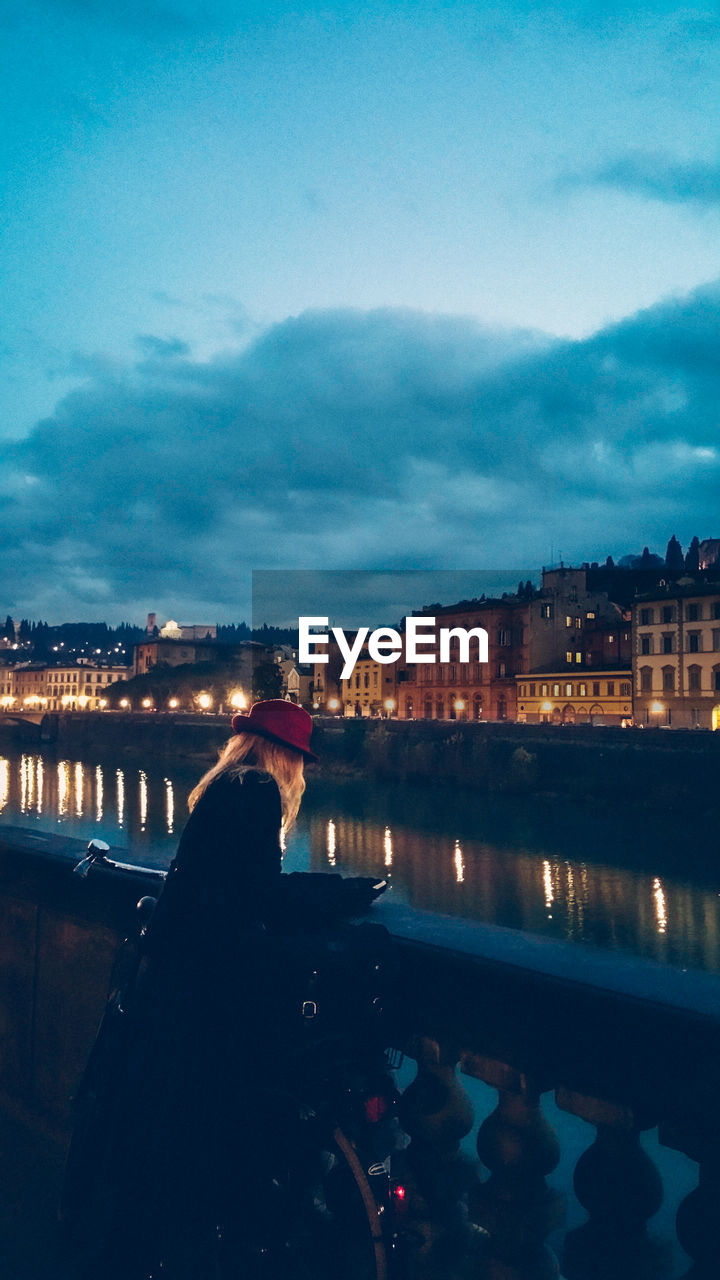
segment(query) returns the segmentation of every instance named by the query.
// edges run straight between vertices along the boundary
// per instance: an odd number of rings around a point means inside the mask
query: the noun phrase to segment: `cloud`
[[[603,185],[670,203],[694,203],[708,207],[720,205],[720,163],[682,162],[665,153],[638,151],[605,164],[587,175],[568,179],[569,185]]]
[[[273,326],[241,350],[201,363],[172,341],[141,339],[143,358],[130,368],[101,364],[22,441],[6,443],[0,490],[0,526],[7,610],[59,619],[71,616],[142,617],[149,607],[182,618],[238,618],[248,611],[250,569],[293,568],[491,568],[548,561],[551,542],[575,561],[652,545],[663,549],[669,534],[715,536],[720,459],[719,284],[680,299],[666,301],[580,341],[556,341],[534,334],[492,331],[471,320],[394,310],[310,312]]]
[[[163,359],[189,355],[190,350],[189,344],[176,337],[165,339],[152,335],[138,335],[135,340],[135,346],[149,359]]]

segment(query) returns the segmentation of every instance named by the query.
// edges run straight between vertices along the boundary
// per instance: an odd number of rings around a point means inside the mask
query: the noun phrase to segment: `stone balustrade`
[[[720,1194],[720,977],[671,969],[514,932],[420,913],[386,902],[375,907],[374,919],[386,925],[395,939],[388,1038],[416,1064],[415,1076],[404,1081],[399,1118],[411,1141],[405,1154],[414,1249],[410,1280],[685,1280],[717,1280],[716,1233]],[[99,1019],[114,950],[146,885],[138,878],[97,868],[85,882],[70,874],[84,847],[77,841],[4,829],[0,833],[0,1089],[5,1102],[59,1133],[68,1133],[70,1099]],[[665,1193],[660,1168],[663,1151],[682,1153],[698,1172],[678,1206],[676,1236],[652,1225]],[[588,1137],[571,1176],[562,1175],[564,1116],[586,1124]]]

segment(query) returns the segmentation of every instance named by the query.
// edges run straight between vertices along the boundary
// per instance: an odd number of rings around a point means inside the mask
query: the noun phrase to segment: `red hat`
[[[313,724],[312,717],[299,705],[280,699],[271,699],[253,703],[248,715],[236,714],[232,719],[232,728],[235,733],[251,732],[300,752],[306,760],[317,761],[319,757],[309,749],[309,745]]]

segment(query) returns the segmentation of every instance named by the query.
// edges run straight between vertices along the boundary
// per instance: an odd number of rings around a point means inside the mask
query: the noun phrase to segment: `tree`
[[[15,627],[14,622],[11,616],[7,615],[2,633],[3,636],[11,643],[15,643]]]
[[[254,668],[252,678],[252,689],[254,699],[259,700],[278,698],[282,697],[282,674],[280,666],[271,659],[259,662]]]
[[[699,540],[697,536],[693,536],[685,558],[684,565],[685,571],[689,574],[694,575],[699,572]]]
[[[644,546],[642,554],[639,562],[641,568],[646,568],[651,566],[652,562],[651,554],[648,546]]]
[[[611,555],[608,555],[605,564],[605,569],[614,569],[615,566],[614,561]]]
[[[674,534],[668,542],[665,557],[665,564],[667,569],[672,572],[682,572],[684,565],[684,559],[682,547]]]

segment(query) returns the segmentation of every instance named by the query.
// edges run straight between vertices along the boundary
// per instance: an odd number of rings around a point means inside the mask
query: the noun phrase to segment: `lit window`
[[[575,663],[579,665],[580,664],[582,660],[582,656],[580,652],[579,651],[575,653]]]
[[[573,659],[573,655],[572,651],[567,651],[566,654],[566,660],[568,663],[572,663]]]

